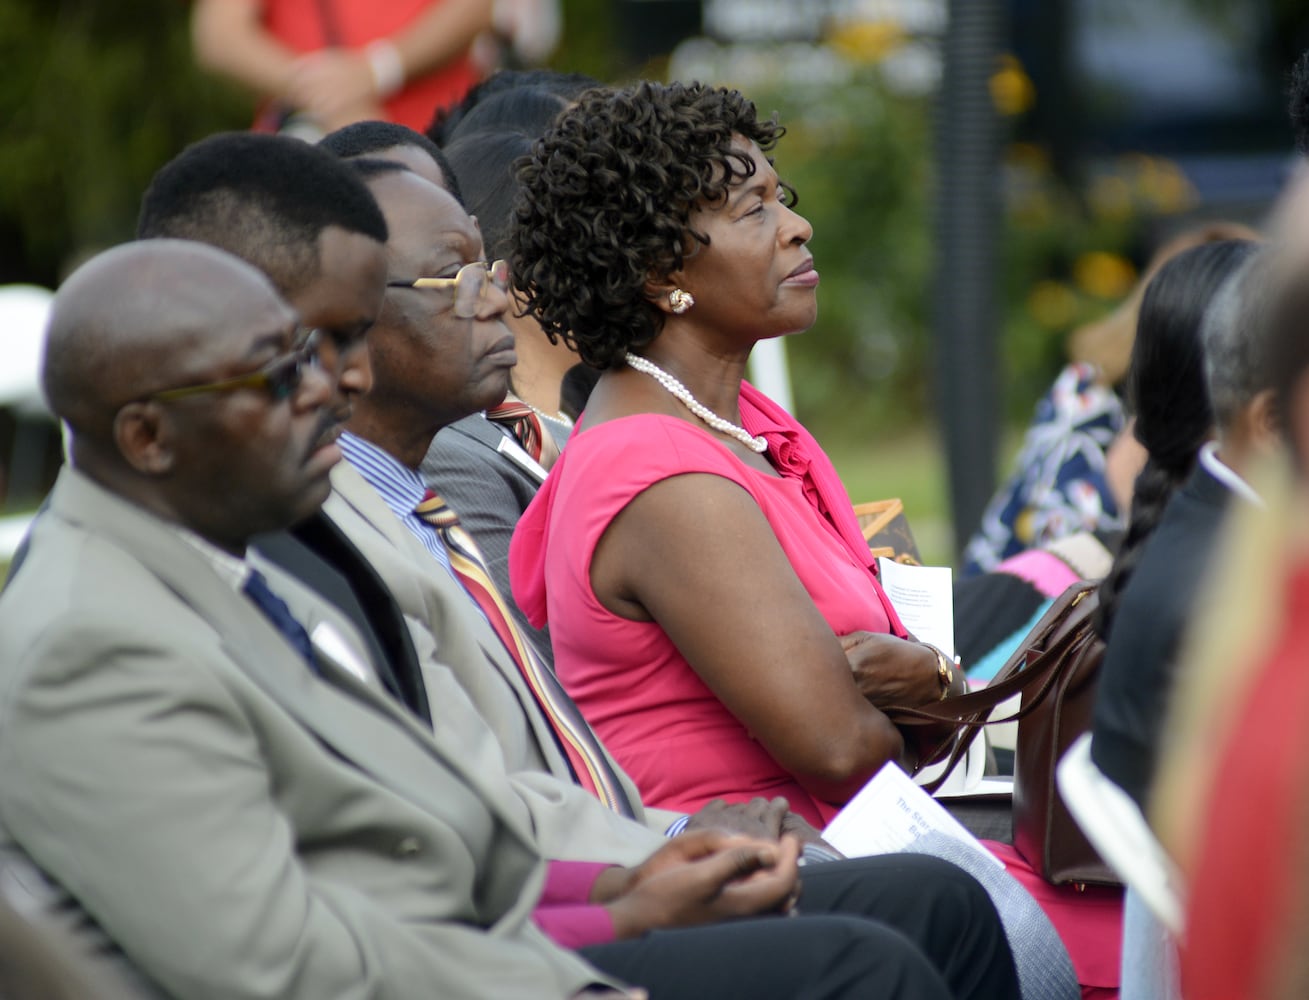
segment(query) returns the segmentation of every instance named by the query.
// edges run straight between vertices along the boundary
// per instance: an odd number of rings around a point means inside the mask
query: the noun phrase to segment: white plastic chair
[[[1182,930],[1185,894],[1182,877],[1148,825],[1140,809],[1121,787],[1104,775],[1090,758],[1091,733],[1084,733],[1067,751],[1057,767],[1057,781],[1060,793],[1079,826],[1093,847],[1129,888],[1135,891],[1147,907],[1174,936],[1180,938]]]
[[[44,414],[48,412],[39,388],[39,366],[53,293],[38,285],[18,285],[0,286],[0,406],[9,406],[29,414]]]

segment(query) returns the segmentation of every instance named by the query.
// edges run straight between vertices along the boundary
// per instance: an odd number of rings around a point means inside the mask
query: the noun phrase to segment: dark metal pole
[[[944,433],[955,548],[960,552],[975,527],[994,488],[998,429],[996,294],[1001,218],[999,167],[1001,127],[990,96],[989,81],[996,69],[1004,31],[1001,0],[951,0],[945,48],[944,77],[937,115],[936,155],[937,159],[935,313],[936,384],[939,416]]]

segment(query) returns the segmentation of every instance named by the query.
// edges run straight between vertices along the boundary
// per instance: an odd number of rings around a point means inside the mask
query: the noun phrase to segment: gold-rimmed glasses
[[[484,298],[487,288],[492,285],[504,292],[508,292],[510,279],[508,263],[502,259],[490,263],[478,261],[463,265],[453,278],[423,277],[408,281],[388,281],[387,286],[392,288],[427,289],[442,291],[453,291],[452,305],[455,316],[461,319],[475,318],[479,304]]]
[[[298,336],[296,346],[288,353],[280,356],[261,368],[247,374],[213,382],[159,391],[145,398],[156,401],[169,401],[205,393],[233,391],[246,388],[266,390],[275,403],[289,398],[301,384],[306,367],[317,364],[321,335],[319,330],[311,329]]]

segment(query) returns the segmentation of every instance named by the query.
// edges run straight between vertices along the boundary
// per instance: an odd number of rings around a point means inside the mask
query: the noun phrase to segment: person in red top
[[[361,119],[388,119],[421,131],[431,120],[435,110],[457,102],[481,75],[471,55],[474,39],[494,26],[492,0],[284,0],[195,0],[192,16],[192,35],[197,61],[202,67],[251,88],[266,101],[255,127],[272,131],[290,114],[304,115],[324,133]]]

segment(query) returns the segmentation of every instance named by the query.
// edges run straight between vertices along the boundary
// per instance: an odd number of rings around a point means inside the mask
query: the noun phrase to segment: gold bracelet
[[[942,688],[939,700],[944,701],[948,696],[953,684],[953,674],[947,657],[941,650],[929,644],[924,643],[935,655],[937,659],[937,672]]]

